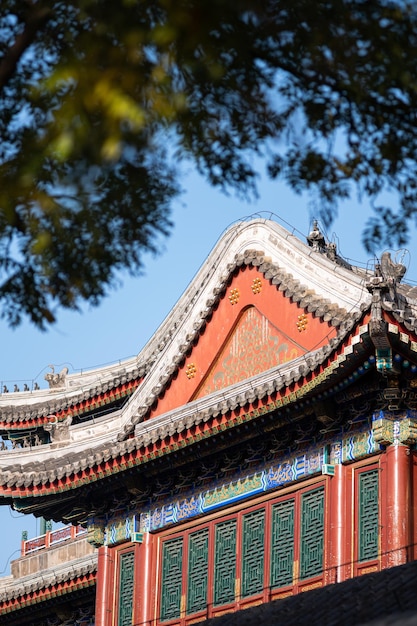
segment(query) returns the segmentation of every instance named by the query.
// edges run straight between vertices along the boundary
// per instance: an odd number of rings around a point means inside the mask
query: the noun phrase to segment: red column
[[[95,622],[96,626],[111,626],[114,600],[112,596],[114,569],[114,560],[112,550],[107,546],[101,546],[98,551],[98,564],[96,590],[96,599]]]
[[[336,525],[336,536],[337,572],[336,581],[341,582],[350,577],[350,541],[351,537],[349,531],[351,524],[351,519],[350,494],[347,489],[347,474],[351,475],[351,468],[340,464],[335,466],[336,494],[337,502],[336,517],[335,521]]]
[[[394,444],[387,447],[385,455],[385,462],[383,466],[386,473],[384,482],[386,491],[382,496],[382,521],[383,525],[382,534],[382,559],[383,567],[390,567],[406,563],[411,542],[411,525],[410,521],[411,511],[410,507],[411,481],[411,462],[410,450],[408,446],[399,444]]]
[[[411,456],[412,472],[412,493],[411,508],[412,544],[412,549],[410,552],[410,560],[417,560],[417,452],[413,451],[410,456]]]
[[[153,576],[153,565],[152,561],[153,543],[153,536],[149,533],[144,533],[143,537],[143,541],[139,548],[136,566],[135,589],[136,587],[135,607],[137,607],[137,612],[135,609],[135,623],[145,626],[151,625],[153,607],[154,603],[153,598],[155,591],[152,584]]]
[[[335,475],[330,480],[331,495],[330,502],[330,557],[328,565],[329,569],[329,574],[328,583],[341,582],[351,577],[350,565],[351,561],[351,556],[350,552],[351,544],[351,536],[349,530],[351,526],[351,490],[352,486],[351,475],[351,468],[338,463],[335,467]]]

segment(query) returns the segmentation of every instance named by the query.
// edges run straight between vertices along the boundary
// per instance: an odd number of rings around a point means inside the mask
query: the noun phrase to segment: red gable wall
[[[324,345],[336,334],[335,328],[315,317],[289,299],[253,267],[244,267],[232,280],[227,291],[218,304],[205,328],[201,333],[198,341],[179,368],[173,380],[151,415],[156,416],[183,405],[192,400],[250,377],[277,365],[287,362],[309,351]]]

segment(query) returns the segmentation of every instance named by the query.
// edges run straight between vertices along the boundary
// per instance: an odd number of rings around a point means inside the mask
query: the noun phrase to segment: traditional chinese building
[[[210,618],[407,563],[415,559],[417,486],[417,460],[414,448],[417,435],[417,289],[402,282],[405,268],[385,253],[375,267],[367,271],[348,265],[315,226],[305,244],[274,222],[260,219],[235,225],[224,234],[178,303],[139,355],[116,365],[77,374],[49,373],[49,388],[0,395],[0,432],[4,442],[0,457],[0,501],[16,510],[73,525],[72,536],[55,540],[51,532],[38,540],[50,543],[48,560],[27,541],[24,554],[0,590],[0,624],[30,624],[31,611],[38,611],[37,625],[65,614],[72,624],[91,624],[94,601],[96,626],[186,626]],[[38,559],[31,571],[29,558]]]

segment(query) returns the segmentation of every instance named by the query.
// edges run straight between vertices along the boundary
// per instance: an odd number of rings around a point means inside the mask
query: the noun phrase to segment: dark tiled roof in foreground
[[[313,626],[318,623],[322,626],[396,626],[405,625],[409,626],[417,624],[417,562],[388,569],[374,574],[370,574],[310,591],[234,613],[200,622],[206,626],[258,626],[265,624],[269,626]]]
[[[325,626],[411,626],[417,624],[417,561],[405,565],[391,568],[378,573],[361,576],[341,583],[329,585],[325,587],[245,610],[204,621],[204,626],[312,626],[316,625]]]

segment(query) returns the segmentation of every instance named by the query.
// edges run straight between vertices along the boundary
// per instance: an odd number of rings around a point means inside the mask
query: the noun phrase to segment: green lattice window
[[[320,574],[323,569],[324,522],[324,488],[320,488],[303,494],[301,500],[301,517],[300,521],[301,525],[300,550],[300,579],[305,579]]]
[[[270,576],[270,587],[276,588],[292,584],[293,578],[294,546],[294,500],[288,500],[277,504],[272,507],[271,534],[271,553]]]
[[[216,525],[215,530],[215,553],[214,576],[214,605],[219,605],[234,602],[235,598],[236,557],[236,535],[237,519],[231,519]]]
[[[188,574],[187,583],[188,587],[187,604],[187,614],[194,613],[206,609],[207,605],[208,569],[208,552],[209,532],[207,527],[190,535],[188,547]]]
[[[265,520],[265,511],[262,509],[244,515],[242,525],[242,597],[247,597],[262,592],[264,584],[264,544],[265,538],[264,534]]]
[[[133,608],[134,578],[134,553],[133,552],[124,553],[120,555],[119,564],[119,601],[118,622],[118,626],[132,626]]]
[[[378,504],[378,470],[371,470],[360,474],[358,483],[359,489],[359,513],[358,528],[359,532],[358,541],[358,556],[360,562],[377,558],[378,554],[379,509]]]
[[[183,537],[178,537],[164,542],[162,550],[162,581],[161,585],[160,620],[164,621],[180,617],[181,607],[182,581]]]

